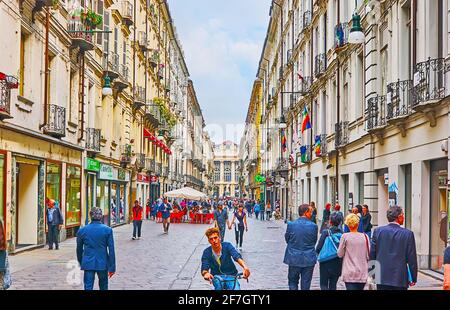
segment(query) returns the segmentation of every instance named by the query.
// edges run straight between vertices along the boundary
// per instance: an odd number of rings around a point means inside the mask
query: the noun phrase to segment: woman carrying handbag
[[[4,225],[2,221],[0,219],[0,290],[4,290],[8,289],[11,285],[11,278],[7,252],[6,247],[6,238],[5,234]]]

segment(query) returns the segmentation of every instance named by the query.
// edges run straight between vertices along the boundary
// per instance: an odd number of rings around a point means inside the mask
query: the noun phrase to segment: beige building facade
[[[239,152],[239,146],[231,141],[226,141],[221,144],[215,145],[214,150],[214,198],[231,197],[240,197],[239,176],[239,167],[240,163]]]

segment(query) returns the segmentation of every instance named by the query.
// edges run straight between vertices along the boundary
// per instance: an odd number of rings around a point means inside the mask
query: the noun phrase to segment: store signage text
[[[101,163],[97,160],[90,158],[86,158],[85,167],[86,170],[98,172],[100,171]]]
[[[99,173],[99,177],[100,179],[109,180],[114,180],[114,170],[112,166],[101,164]]]

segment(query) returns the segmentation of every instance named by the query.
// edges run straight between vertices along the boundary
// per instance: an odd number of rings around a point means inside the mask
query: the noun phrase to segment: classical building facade
[[[257,75],[262,84],[262,173],[274,185],[266,187],[266,199],[280,200],[284,217],[296,218],[298,204],[315,201],[319,208],[319,220],[326,202],[343,205],[345,212],[357,204],[367,204],[371,210],[374,227],[387,224],[386,211],[389,205],[398,204],[404,208],[406,217],[405,226],[415,232],[420,268],[442,271],[442,255],[448,239],[449,169],[448,141],[450,133],[449,124],[449,89],[448,68],[450,56],[448,28],[450,4],[447,0],[425,1],[357,1],[356,9],[352,1],[334,0],[272,1],[271,17]],[[356,11],[361,16],[365,37],[364,44],[349,44],[348,39],[352,15]],[[309,116],[311,128],[301,129]]]
[[[108,0],[44,1],[19,0],[0,3],[0,145],[0,218],[5,225],[9,250],[17,251],[45,244],[45,199],[55,199],[63,212],[65,224],[61,234],[62,239],[75,235],[78,228],[89,222],[89,211],[94,205],[103,209],[105,224],[115,226],[128,222],[133,200],[139,200],[144,205],[148,199],[153,201],[169,190],[185,185],[186,161],[182,155],[187,129],[186,116],[192,102],[188,101],[189,73],[167,2],[151,0],[147,1]]]
[[[239,146],[231,141],[226,141],[221,144],[215,145],[214,150],[214,197],[240,197],[239,178],[239,166],[240,162],[239,153]]]

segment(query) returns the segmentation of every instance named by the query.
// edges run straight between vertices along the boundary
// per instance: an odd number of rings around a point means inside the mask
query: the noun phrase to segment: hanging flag
[[[284,129],[282,131],[281,143],[282,145],[282,151],[283,153],[286,152],[287,148],[287,144],[286,133]]]
[[[321,156],[321,137],[322,136],[318,135],[315,138],[315,144],[314,149],[315,147],[315,153],[317,157]]]
[[[307,161],[307,148],[306,146],[302,146],[300,149],[301,158],[301,162],[304,163],[308,162]]]
[[[302,133],[307,129],[311,129],[310,119],[307,108],[306,109],[306,105],[303,112],[303,117],[302,130],[301,128]]]
[[[152,138],[152,134],[151,133],[148,129],[144,127],[143,130],[143,135],[144,139],[150,139]]]

